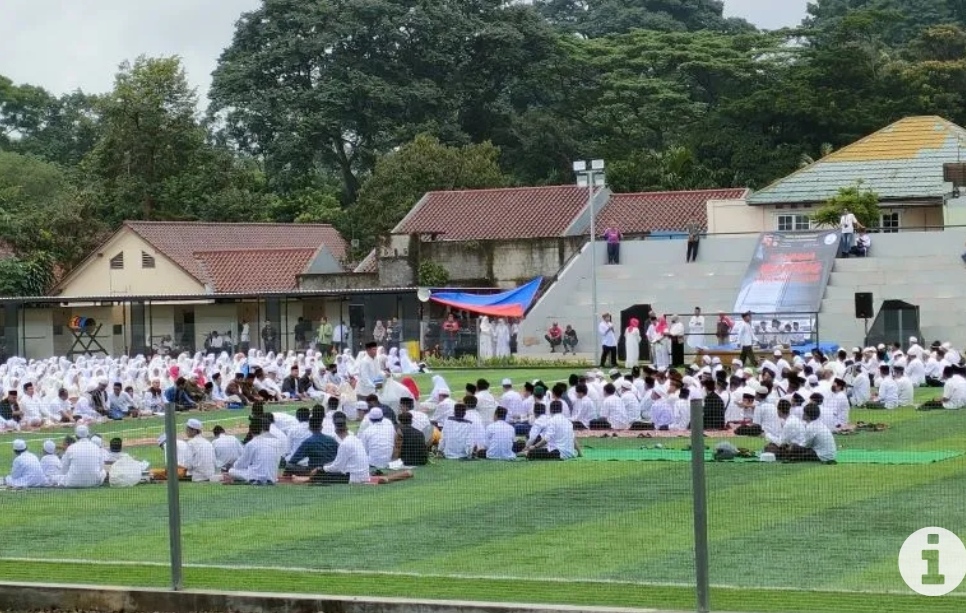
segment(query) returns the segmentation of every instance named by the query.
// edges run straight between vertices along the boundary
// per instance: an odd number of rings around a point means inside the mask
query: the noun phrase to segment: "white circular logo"
[[[966,545],[951,531],[936,526],[918,530],[907,538],[901,548],[898,559],[898,565],[901,576],[907,585],[918,594],[926,596],[942,596],[956,589],[966,577]]]
[[[836,234],[829,234],[825,236],[824,241],[826,245],[831,245],[834,243],[838,240],[838,235]]]

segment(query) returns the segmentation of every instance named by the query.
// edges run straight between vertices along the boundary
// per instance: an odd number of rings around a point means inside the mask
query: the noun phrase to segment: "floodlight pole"
[[[696,596],[698,613],[708,613],[710,609],[709,554],[707,518],[707,504],[706,495],[703,400],[693,398],[690,403],[691,413],[691,452],[694,540]]]
[[[594,190],[598,180],[603,185],[605,178],[603,160],[594,160],[590,162],[579,161],[573,162],[573,168],[578,179],[578,186],[581,179],[586,179],[588,191],[588,210],[590,217],[590,230],[589,247],[591,254],[592,312],[592,324],[590,330],[591,338],[596,338],[599,315],[597,279],[596,216]]]
[[[171,586],[173,591],[179,591],[183,589],[182,565],[182,548],[180,506],[178,472],[176,407],[175,403],[165,403],[165,446],[168,516],[168,523],[170,558]]]

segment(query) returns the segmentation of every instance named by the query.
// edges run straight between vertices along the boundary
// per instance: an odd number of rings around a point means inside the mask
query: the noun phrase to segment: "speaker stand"
[[[868,336],[868,317],[864,317],[864,338],[867,342]]]

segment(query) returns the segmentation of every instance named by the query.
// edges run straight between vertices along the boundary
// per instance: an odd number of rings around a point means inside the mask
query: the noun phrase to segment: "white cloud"
[[[18,83],[31,83],[60,94],[79,88],[89,92],[103,92],[111,89],[118,64],[142,54],[151,56],[180,55],[190,80],[204,99],[210,84],[210,75],[222,50],[230,44],[235,22],[241,14],[260,6],[261,0],[1,0],[4,15],[0,22],[0,73]],[[726,0],[726,13],[743,17],[760,26],[771,28],[797,24],[804,15],[805,0]]]

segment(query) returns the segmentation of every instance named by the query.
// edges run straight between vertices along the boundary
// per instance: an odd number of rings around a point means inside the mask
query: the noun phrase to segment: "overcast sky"
[[[16,82],[39,85],[59,95],[78,88],[91,93],[110,90],[119,63],[142,54],[151,56],[180,55],[193,85],[205,96],[213,69],[222,49],[230,43],[235,22],[241,13],[257,7],[261,0],[0,0],[0,73]],[[744,17],[764,29],[798,24],[803,17],[807,0],[726,0],[726,14]]]

